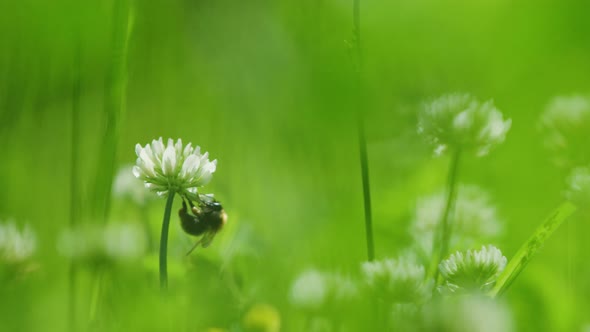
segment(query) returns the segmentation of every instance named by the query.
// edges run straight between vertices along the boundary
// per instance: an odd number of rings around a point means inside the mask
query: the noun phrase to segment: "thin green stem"
[[[457,149],[452,156],[450,166],[448,178],[446,186],[446,203],[436,232],[434,234],[433,245],[433,252],[429,276],[434,277],[435,282],[438,277],[438,264],[447,254],[452,231],[452,217],[454,210],[457,193],[457,183],[459,167],[461,156],[461,150]]]
[[[79,152],[80,130],[80,109],[81,87],[81,72],[80,68],[81,58],[81,45],[79,32],[75,34],[74,47],[73,77],[72,92],[71,132],[70,179],[70,198],[69,227],[72,228],[77,224],[79,216],[80,197],[79,184]],[[77,264],[70,260],[68,270],[68,329],[73,332],[76,328],[75,316],[76,318],[77,276]],[[75,31],[79,31],[77,26]]]
[[[367,148],[366,137],[364,127],[364,120],[361,113],[362,109],[362,92],[361,73],[362,67],[361,46],[360,23],[360,0],[353,0],[353,30],[355,67],[355,81],[357,93],[357,119],[358,131],[359,155],[361,170],[361,176],[363,189],[364,207],[365,229],[367,252],[368,261],[373,261],[375,256],[372,217],[371,198]]]
[[[365,230],[368,261],[374,261],[374,250],[373,225],[372,224],[371,195],[369,178],[368,157],[364,132],[363,123],[359,118],[359,153],[361,168],[361,173],[363,188],[364,206],[365,226]]]
[[[441,235],[441,247],[439,256],[442,260],[447,254],[452,231],[451,221],[454,210],[457,193],[457,184],[458,172],[461,155],[461,151],[458,149],[455,153],[451,161],[451,166],[447,186],[447,200],[441,223],[442,230]]]
[[[162,225],[160,242],[159,261],[160,283],[161,290],[166,290],[168,285],[167,264],[167,249],[170,217],[175,193],[174,191],[170,191],[168,195]]]
[[[521,247],[510,261],[504,270],[498,278],[494,287],[487,295],[494,297],[502,295],[510,286],[526,266],[532,258],[561,224],[577,210],[577,206],[571,203],[566,201],[555,210],[551,214],[535,231],[532,235]]]

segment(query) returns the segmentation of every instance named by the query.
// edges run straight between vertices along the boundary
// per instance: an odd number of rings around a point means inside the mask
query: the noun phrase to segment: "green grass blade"
[[[106,118],[106,126],[99,156],[96,180],[94,188],[95,192],[93,211],[93,216],[106,218],[109,214],[112,185],[114,174],[118,143],[125,111],[127,78],[127,55],[129,38],[133,22],[133,13],[129,0],[123,0],[114,2],[113,15],[114,19],[111,46],[110,62],[105,84],[104,97],[104,111]]]
[[[489,294],[492,298],[503,294],[506,290],[514,281],[532,258],[561,224],[577,210],[577,206],[567,201],[562,204],[537,228],[533,234],[516,253],[498,279],[495,286]]]

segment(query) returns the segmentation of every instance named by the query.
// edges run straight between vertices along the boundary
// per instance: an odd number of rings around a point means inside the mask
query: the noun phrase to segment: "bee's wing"
[[[201,239],[201,243],[203,248],[207,248],[211,243],[217,232],[216,231],[212,231],[210,230],[205,233]]]
[[[204,236],[202,237],[198,240],[197,241],[191,248],[187,253],[186,255],[188,256],[193,251],[203,242]]]

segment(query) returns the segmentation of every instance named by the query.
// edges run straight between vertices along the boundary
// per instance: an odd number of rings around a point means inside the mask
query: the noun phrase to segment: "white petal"
[[[198,155],[200,155],[201,148],[200,146],[196,146],[193,152],[193,154]]]
[[[200,164],[200,160],[197,156],[193,155],[189,155],[185,160],[182,167],[181,173],[181,177],[192,177],[196,171],[198,169]]]
[[[173,175],[174,171],[176,167],[176,156],[174,147],[170,145],[165,149],[162,160],[162,170],[164,175]]]
[[[152,164],[153,166],[154,161],[152,160],[152,156],[150,156],[150,152],[152,152],[147,148],[142,150],[141,151],[139,157],[142,163],[147,164]]]
[[[176,143],[175,146],[175,148],[178,154],[182,153],[183,149],[182,148],[182,140],[179,138]]]
[[[133,174],[136,178],[140,178],[142,176],[143,172],[142,172],[140,167],[136,166],[133,166],[132,170]]]
[[[203,186],[209,183],[212,178],[212,173],[208,171],[204,171],[201,175],[198,180],[198,186]]]
[[[164,150],[164,146],[162,141],[162,137],[160,137],[159,140],[153,140],[151,147],[153,150],[154,156],[159,159],[160,159],[162,155]]]
[[[189,142],[184,149],[183,154],[186,159],[192,152],[193,151],[192,144]]]
[[[143,148],[142,147],[140,144],[136,144],[135,148],[135,152],[138,157],[140,153]]]
[[[217,159],[216,159],[204,166],[205,167],[210,171],[208,172],[214,173],[216,170],[217,163]]]

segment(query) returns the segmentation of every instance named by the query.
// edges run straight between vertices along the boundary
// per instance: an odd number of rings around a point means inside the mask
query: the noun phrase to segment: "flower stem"
[[[535,231],[531,237],[525,242],[510,261],[507,266],[499,277],[493,289],[487,294],[493,298],[497,296],[502,295],[518,276],[536,253],[544,244],[547,240],[561,224],[577,210],[577,206],[571,203],[566,201],[559,206]]]
[[[441,239],[440,259],[443,259],[447,254],[452,229],[451,224],[451,216],[454,210],[457,193],[457,186],[458,168],[461,156],[461,151],[458,149],[455,153],[451,161],[451,166],[447,186],[447,200],[441,223],[442,228]]]
[[[160,244],[159,259],[160,285],[162,291],[166,290],[168,285],[167,264],[167,248],[168,238],[169,224],[172,207],[175,194],[175,191],[170,191],[168,195],[162,224]]]
[[[437,230],[434,235],[434,245],[433,252],[429,275],[434,277],[435,282],[438,277],[438,264],[447,254],[452,231],[451,218],[455,204],[457,192],[457,182],[459,165],[461,157],[461,150],[457,149],[453,155],[451,160],[449,174],[446,186],[447,190],[445,207]],[[437,248],[439,252],[435,252]]]

